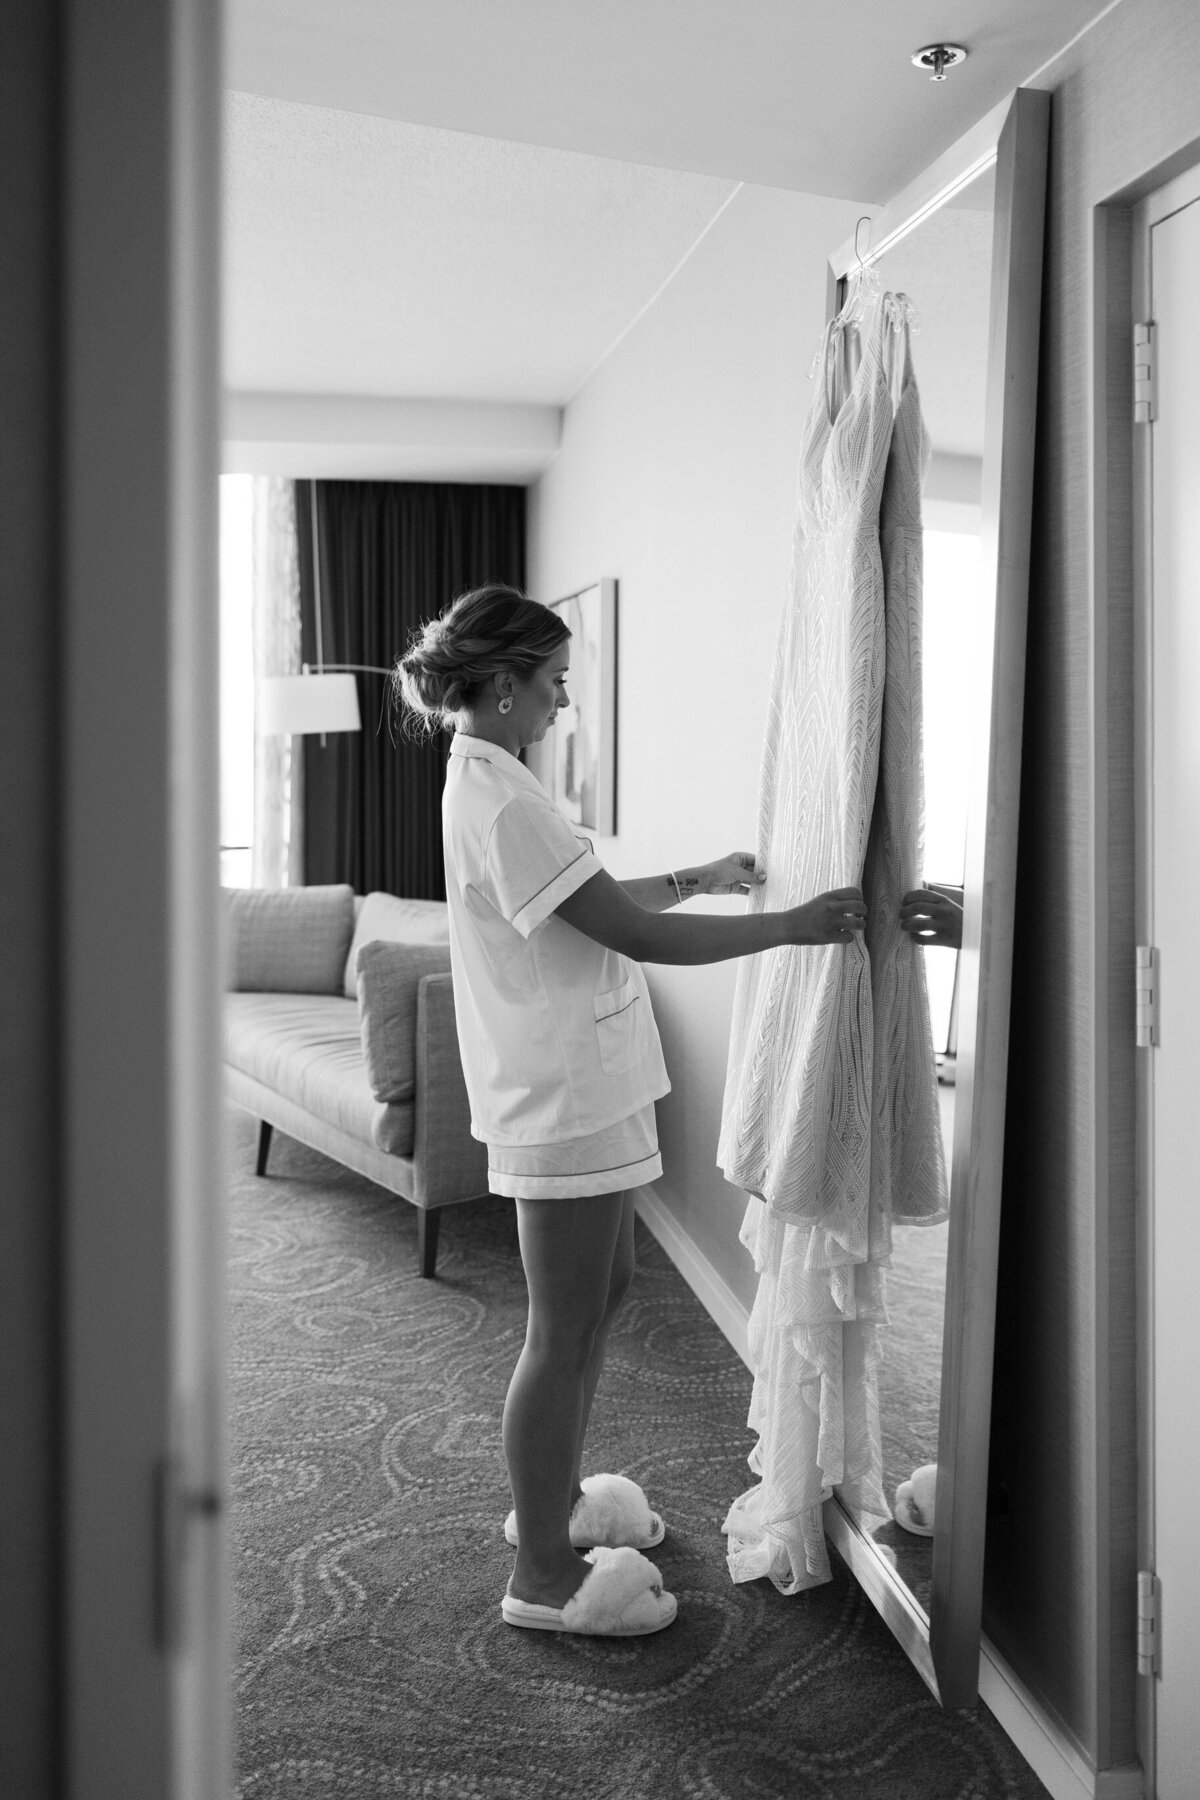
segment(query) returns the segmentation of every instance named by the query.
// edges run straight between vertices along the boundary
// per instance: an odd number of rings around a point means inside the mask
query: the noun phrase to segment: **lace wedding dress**
[[[760,1483],[735,1502],[725,1523],[734,1580],[769,1576],[788,1593],[830,1578],[820,1508],[834,1487],[865,1522],[885,1518],[876,1377],[892,1217],[928,1221],[945,1216],[946,1186],[922,953],[898,927],[899,899],[918,880],[920,815],[920,488],[928,453],[909,347],[909,309],[902,296],[883,294],[862,345],[852,311],[828,326],[821,354],[822,377],[802,440],[798,509],[789,592],[777,646],[763,752],[757,854],[768,875],[750,905],[774,910],[793,906],[823,890],[862,882],[870,919],[867,934],[848,945],[789,947],[740,962],[718,1160],[729,1180],[754,1194],[741,1231],[760,1278],[749,1331],[754,1382],[749,1421],[759,1438],[749,1462]],[[860,358],[839,406],[836,376]]]
[[[946,1219],[948,1191],[923,951],[899,926],[899,901],[920,882],[923,864],[922,655],[923,546],[921,492],[931,453],[911,359],[910,324],[906,321],[892,337],[895,373],[900,386],[881,503],[880,540],[885,602],[886,659],[878,781],[861,884],[869,913],[864,940],[871,967],[873,1023],[871,1191],[878,1196],[880,1250],[891,1251],[891,1223],[929,1225]]]

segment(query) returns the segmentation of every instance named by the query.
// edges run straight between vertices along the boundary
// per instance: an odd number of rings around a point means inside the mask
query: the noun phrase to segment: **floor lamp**
[[[315,479],[311,482],[311,519],[317,659],[315,670],[305,663],[300,674],[263,677],[257,686],[256,729],[260,735],[320,735],[323,747],[327,733],[361,731],[361,719],[354,675],[359,672],[390,675],[391,671],[378,666],[343,663],[325,663],[323,656],[323,609]]]
[[[304,663],[300,673],[260,677],[256,688],[255,729],[257,737],[294,737],[318,735],[324,748],[328,733],[357,732],[362,728],[356,678],[357,673],[373,673],[387,677],[392,672],[377,666],[345,663],[326,664],[323,654],[323,613],[315,480],[312,484],[312,535],[317,659],[315,669]]]

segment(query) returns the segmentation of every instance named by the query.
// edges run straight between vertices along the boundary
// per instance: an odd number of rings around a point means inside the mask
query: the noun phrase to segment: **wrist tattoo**
[[[695,896],[700,889],[700,882],[699,877],[693,874],[686,874],[680,875],[673,871],[668,874],[667,883],[673,889],[678,905]]]

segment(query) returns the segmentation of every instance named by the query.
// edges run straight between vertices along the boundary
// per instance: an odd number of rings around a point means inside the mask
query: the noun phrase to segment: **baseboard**
[[[748,1311],[734,1291],[689,1237],[654,1187],[643,1186],[634,1191],[636,1211],[744,1363],[749,1366],[748,1339]]]
[[[1143,1800],[1144,1786],[1140,1766],[1096,1771],[1067,1733],[1013,1671],[985,1636],[981,1644],[980,1698],[1055,1800]],[[748,1310],[705,1255],[700,1251],[657,1191],[648,1185],[635,1191],[636,1211],[740,1358],[748,1364]]]
[[[981,1645],[980,1697],[1055,1800],[1144,1800],[1144,1782],[1140,1765],[1096,1771],[1059,1722],[1040,1704],[984,1634]]]

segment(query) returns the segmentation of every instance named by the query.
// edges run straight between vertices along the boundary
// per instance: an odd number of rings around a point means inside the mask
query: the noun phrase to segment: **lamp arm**
[[[384,668],[378,665],[364,665],[353,663],[342,663],[324,662],[316,673],[323,673],[331,671],[338,672],[365,672],[378,673],[390,677],[393,672],[391,668]],[[307,674],[311,672],[308,665],[302,665],[302,672]]]

